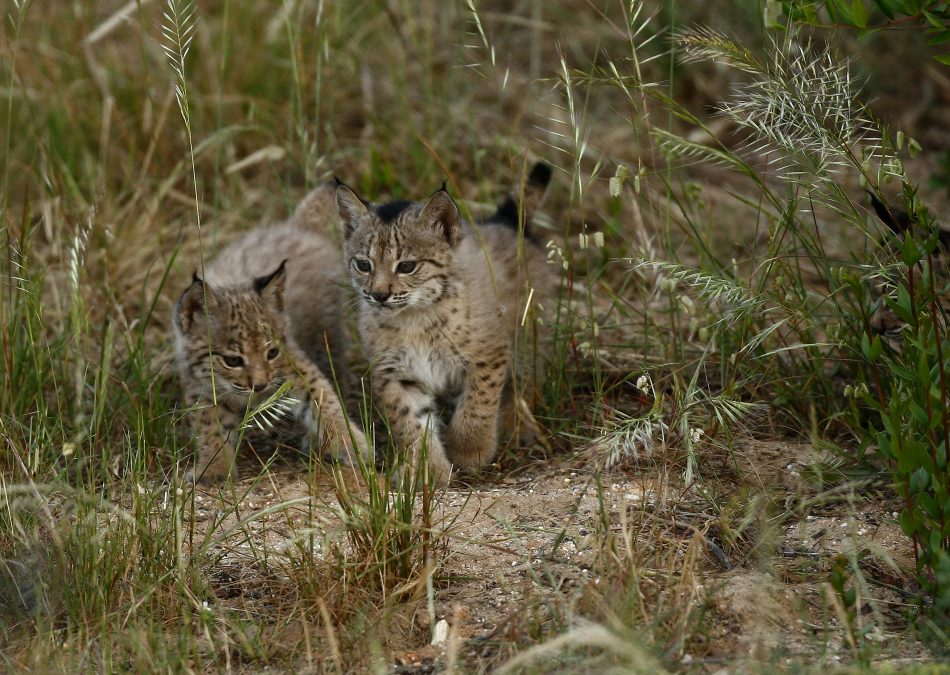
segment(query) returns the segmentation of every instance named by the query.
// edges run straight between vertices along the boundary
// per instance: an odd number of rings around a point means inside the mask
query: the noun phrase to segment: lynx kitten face
[[[344,257],[351,283],[360,298],[360,334],[373,365],[373,387],[397,442],[415,455],[424,450],[428,453],[428,470],[438,481],[448,480],[453,464],[470,470],[483,466],[495,456],[499,440],[519,434],[517,374],[530,385],[535,383],[529,360],[514,362],[514,344],[520,333],[528,337],[524,344],[535,344],[530,338],[535,326],[528,298],[550,299],[559,285],[556,269],[545,264],[545,255],[533,240],[518,233],[545,191],[551,169],[538,164],[529,177],[520,200],[510,195],[489,220],[476,226],[463,222],[456,206],[444,188],[420,203],[398,202],[376,206],[364,201],[345,185],[337,187],[336,199],[345,233]],[[520,429],[525,438],[535,431],[529,423]]]
[[[286,339],[286,322],[283,316],[283,288],[286,277],[286,262],[271,274],[256,278],[248,288],[218,292],[196,277],[181,299],[176,321],[183,342],[202,346],[194,352],[190,368],[192,374],[210,380],[213,367],[218,395],[252,398],[252,394],[262,394],[256,399],[264,399],[278,389],[292,373],[287,359],[282,355],[282,346]]]
[[[180,375],[187,405],[192,406],[199,454],[194,476],[205,483],[226,478],[232,470],[238,441],[264,447],[282,444],[308,449],[327,450],[342,460],[352,460],[356,451],[366,458],[369,449],[360,429],[351,425],[330,381],[319,366],[334,358],[341,367],[344,348],[341,340],[338,285],[344,275],[332,243],[321,231],[333,211],[331,193],[323,188],[314,192],[300,205],[291,220],[278,226],[257,228],[227,248],[204,268],[205,279],[196,277],[176,305],[173,322]],[[284,384],[279,404],[258,413],[264,420],[249,424],[248,416],[270,400]]]
[[[437,192],[424,204],[397,202],[373,209],[369,208],[347,189],[338,191],[346,236],[345,255],[351,280],[364,302],[377,311],[394,313],[406,308],[431,306],[443,297],[449,285],[448,274],[461,233],[458,211],[446,192]]]

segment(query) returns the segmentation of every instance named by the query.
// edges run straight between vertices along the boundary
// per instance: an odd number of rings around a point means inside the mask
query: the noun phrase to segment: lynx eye
[[[225,365],[230,368],[238,368],[244,365],[244,360],[241,356],[233,355],[224,355],[222,358]]]
[[[278,347],[272,347],[267,351],[266,356],[267,360],[272,360],[276,359],[279,355],[280,351]]]
[[[354,259],[354,266],[359,272],[366,273],[370,272],[372,269],[372,264],[369,260],[363,259]]]
[[[401,261],[396,267],[396,272],[400,274],[411,274],[416,270],[417,266],[417,261]]]

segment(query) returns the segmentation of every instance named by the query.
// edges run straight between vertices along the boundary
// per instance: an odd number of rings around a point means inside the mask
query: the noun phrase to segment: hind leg
[[[503,390],[498,418],[499,436],[501,442],[506,445],[522,448],[532,445],[538,437],[540,430],[532,413],[524,398],[517,393],[513,381],[510,377]]]

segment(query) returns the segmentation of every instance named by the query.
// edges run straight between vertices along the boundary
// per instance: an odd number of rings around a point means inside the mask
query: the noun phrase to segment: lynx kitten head
[[[435,192],[424,202],[395,202],[373,207],[358,197],[353,190],[342,184],[337,187],[336,199],[341,217],[345,241],[344,254],[351,281],[364,302],[377,311],[397,312],[409,307],[425,307],[438,301],[446,291],[448,274],[454,252],[462,237],[461,218],[457,207],[444,188]]]
[[[196,276],[175,307],[174,320],[179,339],[190,347],[187,352],[192,375],[209,378],[213,365],[215,386],[221,394],[273,393],[291,373],[289,364],[282,354],[282,345],[285,338],[286,324],[283,312],[283,300],[286,272],[285,261],[273,273],[257,278],[250,284],[236,288],[216,289]]]

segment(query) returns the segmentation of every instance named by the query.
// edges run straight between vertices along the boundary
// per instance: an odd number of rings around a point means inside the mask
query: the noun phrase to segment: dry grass
[[[672,57],[668,29],[704,21],[757,52],[767,44],[754,3],[488,2],[201,2],[190,8],[175,0],[46,3],[8,2],[0,46],[4,142],[0,234],[3,241],[0,358],[0,661],[5,669],[177,671],[427,672],[436,665],[449,672],[635,672],[721,668],[804,670],[901,658],[926,661],[948,649],[940,629],[919,623],[912,557],[892,521],[892,495],[855,453],[856,411],[841,394],[850,370],[834,331],[859,315],[866,298],[844,296],[834,270],[875,264],[876,234],[829,210],[802,218],[807,190],[781,182],[763,156],[738,154],[735,129],[706,113],[742,73]],[[225,491],[193,495],[176,487],[191,451],[171,367],[168,323],[173,303],[196,267],[222,243],[260,222],[283,217],[306,190],[335,173],[374,198],[410,198],[430,192],[444,178],[472,212],[492,203],[537,156],[560,169],[540,220],[555,263],[565,263],[565,294],[543,406],[535,412],[548,436],[528,453],[509,453],[473,484],[438,493],[369,471],[336,470],[311,461],[244,457],[241,480]],[[924,141],[925,152],[907,167],[921,180],[950,148],[945,105],[921,111],[897,104],[924,90],[945,101],[947,76],[926,65],[921,38],[905,33],[898,37],[838,35],[839,48],[862,55],[877,113]],[[858,179],[846,173],[833,185],[860,207]],[[946,182],[925,192],[933,205],[947,204]],[[428,645],[442,618],[449,622],[444,643]]]

